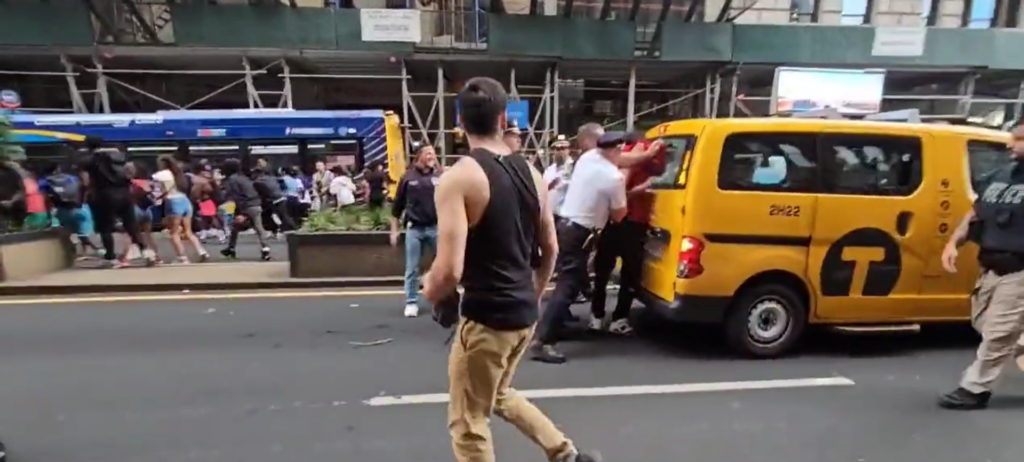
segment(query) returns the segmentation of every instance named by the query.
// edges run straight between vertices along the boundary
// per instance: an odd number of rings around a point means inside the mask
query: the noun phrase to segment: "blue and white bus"
[[[191,159],[206,158],[213,161],[234,157],[249,165],[252,157],[265,157],[272,166],[294,165],[309,171],[316,161],[362,169],[367,164],[376,162],[384,164],[392,180],[396,183],[406,168],[399,117],[392,113],[380,110],[338,111],[254,110],[197,110],[125,114],[74,114],[68,115],[16,114],[8,116],[12,126],[13,142],[22,146],[30,163],[66,159],[69,153],[86,145],[123,148],[133,161],[152,168],[158,156],[168,154]]]

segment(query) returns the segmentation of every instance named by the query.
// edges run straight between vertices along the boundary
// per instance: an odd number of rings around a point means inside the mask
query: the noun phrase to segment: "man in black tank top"
[[[490,78],[471,78],[456,100],[460,110],[460,123],[467,136],[472,152],[445,172],[434,194],[438,220],[438,240],[434,264],[424,279],[424,297],[435,305],[450,297],[460,282],[464,288],[460,319],[449,357],[449,396],[448,423],[457,462],[495,462],[489,422],[491,412],[512,423],[541,446],[550,462],[591,462],[599,459],[579,452],[568,438],[539,410],[511,388],[511,378],[529,344],[539,313],[539,300],[551,276],[557,251],[553,220],[539,172],[531,168],[522,156],[513,156],[501,137],[508,97],[502,85]]]

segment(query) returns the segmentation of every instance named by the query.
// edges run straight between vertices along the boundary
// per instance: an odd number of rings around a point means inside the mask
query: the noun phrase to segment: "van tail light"
[[[704,269],[701,262],[701,255],[705,247],[704,243],[699,239],[688,236],[684,236],[681,241],[678,262],[677,273],[677,277],[686,279],[699,276],[703,273]]]

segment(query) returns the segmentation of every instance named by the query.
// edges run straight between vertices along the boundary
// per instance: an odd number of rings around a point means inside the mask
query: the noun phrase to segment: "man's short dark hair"
[[[496,136],[499,130],[498,123],[500,116],[505,113],[508,103],[508,96],[502,85],[494,79],[483,77],[477,77],[469,80],[462,91],[457,95],[457,102],[462,125],[468,135],[477,136]]]

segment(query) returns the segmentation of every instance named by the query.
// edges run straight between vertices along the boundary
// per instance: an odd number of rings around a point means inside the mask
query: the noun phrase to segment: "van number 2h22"
[[[771,205],[769,209],[769,216],[790,217],[800,217],[800,206],[786,205]]]

